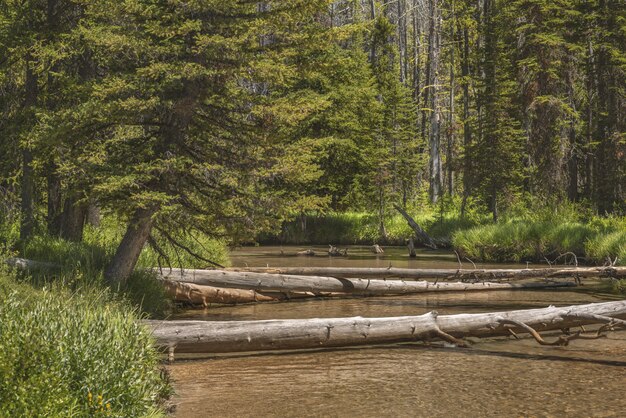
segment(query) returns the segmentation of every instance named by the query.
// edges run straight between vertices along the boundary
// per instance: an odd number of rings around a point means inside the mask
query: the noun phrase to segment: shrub
[[[140,323],[137,311],[126,304],[115,300],[109,292],[90,290],[77,295],[57,287],[52,290],[37,291],[23,284],[19,285],[3,274],[0,278],[0,411],[6,416],[107,416],[120,417],[162,415],[159,404],[169,393],[169,387],[158,367],[159,359],[150,334]]]

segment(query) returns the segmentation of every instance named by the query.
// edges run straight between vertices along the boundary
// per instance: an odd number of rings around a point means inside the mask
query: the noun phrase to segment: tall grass
[[[160,404],[169,393],[169,385],[159,369],[159,357],[150,334],[141,324],[138,311],[105,290],[86,287],[79,293],[69,291],[59,286],[38,290],[24,284],[18,284],[5,273],[0,274],[0,415],[9,417],[18,416],[163,416]]]
[[[37,235],[25,242],[17,242],[17,238],[11,231],[15,231],[15,225],[0,224],[0,233],[4,232],[8,234],[0,237],[6,247],[14,247],[18,256],[39,261],[51,263],[59,267],[52,270],[31,271],[25,279],[37,287],[43,287],[55,282],[63,283],[65,287],[75,290],[87,285],[101,287],[108,286],[103,279],[103,271],[113,256],[124,232],[123,226],[111,218],[104,218],[101,227],[86,226],[83,241],[76,243],[43,234]],[[160,265],[166,267],[169,263],[176,267],[181,266],[187,268],[204,268],[210,266],[206,262],[196,258],[179,248],[166,245],[160,245],[165,257],[158,253],[151,246],[146,246],[141,253],[137,269],[125,283],[114,286],[111,290],[115,293],[124,297],[140,309],[144,313],[152,317],[163,317],[171,311],[171,302],[163,287],[158,281],[155,273],[146,270]],[[196,237],[184,234],[176,237],[182,244],[203,257],[223,265],[228,265],[228,251],[224,242],[205,236]]]
[[[382,236],[377,215],[369,213],[357,212],[348,212],[338,213],[332,212],[321,215],[316,214],[306,215],[295,220],[285,223],[280,234],[262,234],[257,239],[262,243],[303,244],[339,244],[346,245],[357,244],[370,245],[375,243],[393,245],[403,245],[406,239],[415,234],[407,222],[400,214],[394,212],[387,215],[384,220],[386,236]],[[431,208],[408,210],[413,219],[433,237],[448,242],[454,231],[476,225],[481,221],[468,217],[461,217],[457,212],[447,211],[442,214]]]

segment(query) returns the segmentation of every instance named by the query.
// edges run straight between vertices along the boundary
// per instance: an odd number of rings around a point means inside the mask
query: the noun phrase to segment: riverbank
[[[455,250],[464,258],[477,262],[540,262],[600,265],[609,262],[616,265],[626,265],[626,217],[601,217],[578,212],[575,208],[567,207],[558,209],[514,214],[508,214],[495,223],[485,215],[469,214],[463,217],[452,212],[437,213],[433,210],[408,212],[424,230],[438,242],[447,243],[444,248]],[[349,245],[353,244],[370,245],[376,243],[384,245],[404,245],[406,240],[415,234],[400,214],[389,215],[384,221],[386,235],[381,234],[377,216],[373,214],[349,212],[318,215],[308,215],[284,224],[281,232],[273,235],[260,235],[257,240],[262,244],[323,245]]]

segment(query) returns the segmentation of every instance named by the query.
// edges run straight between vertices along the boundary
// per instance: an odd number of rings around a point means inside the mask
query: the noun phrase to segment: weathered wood
[[[410,226],[414,231],[418,240],[428,247],[433,249],[437,249],[437,246],[434,241],[425,231],[400,205],[394,204],[394,208],[403,216]]]
[[[53,263],[36,261],[27,259],[14,257],[6,259],[5,262],[11,267],[20,270],[49,270],[53,271],[61,268],[61,266]]]
[[[236,304],[283,301],[294,299],[334,296],[334,294],[315,294],[308,292],[258,292],[253,290],[228,288],[200,285],[192,283],[181,282],[169,280],[161,280],[167,292],[172,298],[176,302],[197,306],[201,306],[206,307],[212,304]]]
[[[489,280],[512,279],[545,278],[569,278],[573,277],[586,278],[601,278],[605,277],[626,278],[626,267],[593,267],[559,268],[507,269],[430,269],[386,268],[321,267],[253,267],[251,268],[232,268],[227,271],[268,273],[300,275],[317,275],[341,278],[359,277],[364,278],[393,278],[416,279]]]
[[[339,248],[329,244],[329,248],[328,253],[329,256],[347,256],[347,252],[348,250],[347,248],[342,250]]]
[[[378,244],[374,244],[374,245],[370,247],[370,250],[375,254],[383,254],[384,252],[383,248],[379,245]]]
[[[573,286],[574,283],[545,282],[533,283],[505,283],[483,282],[478,283],[444,282],[435,283],[426,281],[381,280],[337,278],[332,277],[291,275],[248,272],[237,272],[218,270],[193,270],[173,270],[161,273],[163,278],[174,281],[179,281],[201,285],[261,291],[290,292],[333,293],[341,293],[353,295],[377,295],[404,294],[443,291],[505,290]]]
[[[221,288],[209,286],[202,286],[191,283],[178,282],[169,280],[161,280],[168,294],[174,301],[199,306],[207,306],[211,304],[232,304],[258,302],[273,301],[280,299],[266,295],[250,290]]]
[[[437,339],[457,341],[465,337],[490,337],[508,335],[512,331],[517,334],[528,333],[527,329],[510,323],[511,321],[525,324],[538,332],[568,328],[602,322],[600,317],[626,318],[626,300],[573,306],[474,314],[442,315],[432,312],[418,316],[375,318],[352,317],[348,318],[327,318],[248,321],[145,321],[151,328],[159,346],[173,348],[180,353],[220,353],[350,346],[381,344]]]

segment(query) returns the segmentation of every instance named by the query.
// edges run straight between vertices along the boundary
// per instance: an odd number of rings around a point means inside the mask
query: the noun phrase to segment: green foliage
[[[0,415],[8,417],[15,416],[114,416],[119,417],[161,415],[160,404],[170,389],[158,367],[159,357],[153,346],[153,340],[148,330],[141,325],[138,313],[126,304],[118,302],[107,292],[92,290],[74,294],[60,288],[36,291],[25,285],[18,285],[3,272],[0,277]]]

